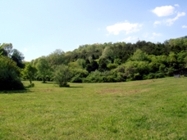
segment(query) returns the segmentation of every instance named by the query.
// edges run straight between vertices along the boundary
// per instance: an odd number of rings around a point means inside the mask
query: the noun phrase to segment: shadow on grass
[[[57,85],[53,85],[56,87],[61,88],[65,88],[69,89],[74,88],[83,88],[83,86],[70,86],[72,85],[68,86],[64,86],[60,87]]]
[[[51,81],[45,81],[47,82],[38,81],[42,83],[40,84],[55,84],[55,83]]]
[[[33,92],[28,88],[26,88],[22,90],[6,90],[0,91],[0,94],[27,94],[31,92]]]

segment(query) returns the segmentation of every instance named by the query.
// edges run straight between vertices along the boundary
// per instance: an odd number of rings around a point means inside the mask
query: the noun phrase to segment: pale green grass
[[[60,88],[52,83],[43,84],[40,82],[35,82],[35,87],[23,92],[0,93],[0,140],[62,140],[67,139],[71,140],[76,139],[94,140],[113,139],[117,140],[154,139],[161,139],[166,140],[187,139],[187,78],[167,78],[163,79],[150,80],[120,83],[108,83],[86,84],[70,84],[71,88]],[[25,85],[29,84],[25,81]]]

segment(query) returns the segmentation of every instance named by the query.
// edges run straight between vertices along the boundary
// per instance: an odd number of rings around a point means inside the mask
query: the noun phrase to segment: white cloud
[[[117,35],[122,31],[123,31],[127,34],[134,32],[136,32],[140,30],[142,26],[141,24],[137,23],[131,23],[127,21],[121,23],[117,23],[113,25],[107,26],[106,28],[109,34],[112,34]]]
[[[157,7],[151,11],[159,17],[169,16],[173,14],[174,14],[175,9],[176,8],[170,5],[166,6],[163,6]]]
[[[187,25],[183,25],[182,28],[187,28]]]
[[[152,24],[155,26],[163,24],[163,25],[172,26],[170,25],[174,24],[175,20],[176,21],[181,17],[186,15],[186,13],[184,12],[178,12],[176,16],[173,18],[169,18],[164,20],[158,21],[156,21]]]
[[[173,18],[168,19],[167,18],[166,23],[169,27],[171,25],[177,20],[181,17],[186,15],[186,13],[184,12],[178,12],[176,16]]]

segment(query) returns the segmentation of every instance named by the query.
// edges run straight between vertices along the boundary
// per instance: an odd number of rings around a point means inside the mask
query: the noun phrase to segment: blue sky
[[[44,55],[44,56],[48,55],[58,49],[66,52],[68,51],[72,51],[82,45],[87,44],[111,42],[137,42],[138,40],[142,40],[154,42],[163,42],[171,38],[175,38],[185,36],[187,35],[187,0],[159,0],[155,1],[147,0],[0,0],[0,43],[12,43],[14,47],[23,53],[26,61],[29,61]]]

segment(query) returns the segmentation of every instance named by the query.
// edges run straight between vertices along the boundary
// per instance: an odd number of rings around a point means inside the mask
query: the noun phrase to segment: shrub
[[[101,72],[96,70],[96,71],[90,73],[84,80],[84,82],[118,82],[116,81],[117,77],[116,79],[117,75],[116,74],[110,71]]]
[[[0,56],[0,90],[19,90],[24,89],[24,87],[22,83],[21,82],[20,75],[20,71],[15,62],[9,58],[5,56]]]
[[[88,73],[86,70],[82,69],[72,69],[71,71],[72,75],[71,82],[78,83],[82,83],[84,78],[87,77]]]
[[[69,69],[68,66],[64,65],[59,65],[56,69],[54,73],[54,80],[59,86],[60,87],[68,87],[70,86],[66,83],[70,80],[71,77],[71,74]]]

